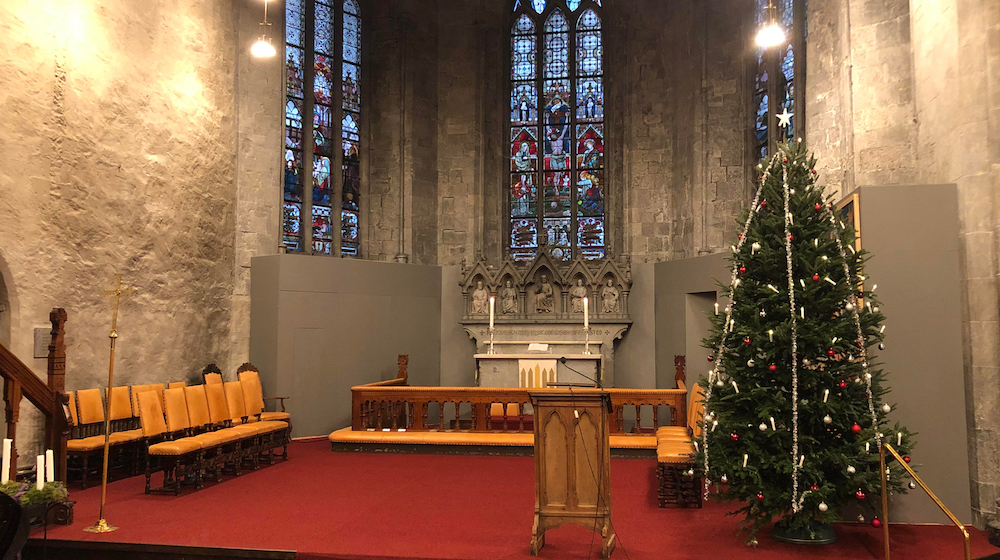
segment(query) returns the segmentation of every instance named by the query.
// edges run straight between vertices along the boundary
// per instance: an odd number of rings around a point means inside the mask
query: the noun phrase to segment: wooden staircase
[[[4,404],[6,424],[6,438],[16,441],[16,431],[22,397],[26,398],[44,415],[46,428],[45,447],[53,450],[56,466],[55,479],[65,481],[66,465],[66,444],[68,436],[68,419],[67,396],[64,391],[65,385],[65,347],[64,338],[67,315],[64,309],[56,308],[51,311],[52,335],[47,360],[47,381],[43,382],[37,375],[5,346],[0,343],[0,375],[4,383]],[[12,449],[10,480],[15,480],[17,460],[16,444]]]

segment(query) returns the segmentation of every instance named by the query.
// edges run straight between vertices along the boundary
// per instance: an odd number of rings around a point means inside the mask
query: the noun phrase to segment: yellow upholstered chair
[[[696,451],[695,443],[702,433],[702,419],[704,415],[704,390],[700,384],[695,384],[691,393],[686,427],[665,427],[657,429],[657,469],[659,506],[663,507],[668,503],[677,503],[683,505],[695,505],[702,507],[703,498],[702,477],[692,461]]]
[[[181,381],[177,382],[169,382],[168,384],[168,388],[170,389],[179,388],[183,388],[187,386],[186,382],[184,381]]]
[[[696,383],[691,391],[687,409],[686,426],[665,426],[657,429],[656,434],[658,440],[663,439],[671,439],[679,441],[687,441],[701,436],[701,421],[704,414],[704,389],[700,384]]]
[[[290,422],[290,414],[285,412],[284,401],[287,397],[279,397],[267,398],[263,397],[261,384],[258,371],[250,369],[241,371],[238,375],[242,385],[244,400],[248,413],[253,416],[259,416],[261,420],[276,420]],[[281,412],[269,412],[265,411],[265,400],[280,400]]]
[[[92,458],[102,458],[104,443],[104,406],[100,389],[87,389],[78,391],[70,399],[75,400],[76,410],[76,437],[67,441],[67,454],[73,465],[67,467],[71,471],[78,471],[81,475],[81,483],[84,489],[88,487],[88,478],[91,468],[101,469],[100,460],[95,461],[96,465],[91,465]],[[76,467],[78,457],[80,466]]]
[[[290,430],[288,422],[275,420],[259,420],[259,418],[248,413],[244,398],[243,382],[237,381],[224,384],[227,402],[233,424],[244,424],[258,429],[258,450],[272,465],[274,460],[273,450],[279,447],[283,448],[282,457],[287,460],[287,445],[290,441]]]
[[[255,467],[257,454],[258,434],[258,428],[253,424],[232,425],[231,417],[226,400],[224,385],[220,383],[208,383],[203,386],[206,396],[210,422],[213,430],[220,430],[224,429],[234,431],[240,434],[234,454],[226,458],[226,464],[232,466],[232,472],[238,477],[241,473],[241,468],[244,460],[252,462]]]
[[[183,389],[188,411],[188,416],[192,431],[199,433],[190,437],[202,443],[205,454],[203,458],[205,468],[212,471],[216,481],[220,481],[223,467],[228,462],[239,456],[239,441],[247,435],[245,431],[229,428],[223,428],[212,431],[213,423],[211,419],[205,385],[188,386]]]
[[[181,478],[193,476],[197,487],[201,486],[201,467],[202,443],[192,438],[180,438],[172,439],[158,394],[154,391],[144,391],[137,394],[143,436],[147,449],[145,468],[145,492],[171,492],[179,496],[181,492]],[[155,471],[164,471],[163,487],[156,489],[150,488],[151,473]],[[177,409],[177,399],[171,394],[175,425],[187,424],[186,406],[184,407],[183,422]],[[183,388],[180,396],[183,399]]]
[[[155,390],[155,385],[148,384],[150,385],[134,385],[130,387],[131,391],[132,404],[133,412],[133,416],[139,417],[139,405],[137,395],[142,392]],[[162,399],[161,401],[161,408],[162,406]]]
[[[130,422],[134,417],[130,400],[129,387],[112,387],[109,403],[109,412],[111,424],[111,432],[110,441],[112,445],[138,441],[142,436],[141,429],[133,427]]]
[[[217,384],[221,385],[223,382],[221,374],[212,372],[204,374],[204,382],[206,385],[213,384]]]

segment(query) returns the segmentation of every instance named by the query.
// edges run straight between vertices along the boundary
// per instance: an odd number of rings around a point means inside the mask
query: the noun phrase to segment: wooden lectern
[[[531,554],[536,555],[543,546],[545,531],[567,523],[575,523],[602,533],[601,557],[608,559],[615,545],[615,536],[611,527],[610,472],[610,455],[607,405],[610,401],[610,395],[604,390],[583,388],[579,389],[546,389],[529,392],[534,410],[536,499]]]

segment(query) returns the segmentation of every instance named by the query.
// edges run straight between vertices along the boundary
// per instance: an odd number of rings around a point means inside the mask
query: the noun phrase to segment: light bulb
[[[257,42],[252,45],[251,49],[251,53],[254,57],[261,58],[269,58],[276,55],[276,51],[274,47],[267,38],[262,36]]]
[[[756,36],[756,43],[759,47],[766,48],[774,47],[785,43],[786,39],[785,33],[777,23],[773,22],[760,29]]]

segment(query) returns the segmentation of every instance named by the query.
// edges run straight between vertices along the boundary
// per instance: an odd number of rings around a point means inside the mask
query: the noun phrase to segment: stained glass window
[[[560,260],[569,260],[577,256],[592,259],[604,258],[606,250],[605,227],[603,46],[601,2],[597,0],[519,0],[515,5],[511,29],[510,161],[509,204],[510,226],[509,250],[513,260],[528,261],[543,251]]]
[[[758,48],[756,52],[752,102],[753,130],[752,155],[755,163],[774,151],[776,143],[799,138],[804,134],[804,110],[801,92],[796,90],[804,81],[804,63],[806,24],[806,0],[772,0],[775,21],[781,26],[788,40],[784,44],[768,49]],[[755,21],[758,28],[768,23],[771,19],[768,0],[755,0]],[[781,125],[778,116],[786,112],[791,115],[788,126]]]
[[[361,14],[357,0],[286,0],[286,46],[285,155],[283,187],[283,241],[287,251],[328,255],[337,254],[356,256],[360,254],[359,221],[360,178],[361,68]],[[335,168],[340,163],[341,191],[337,192]],[[341,236],[333,235],[339,220]],[[310,186],[311,196],[306,195],[305,184]],[[312,228],[302,222],[311,218]]]

